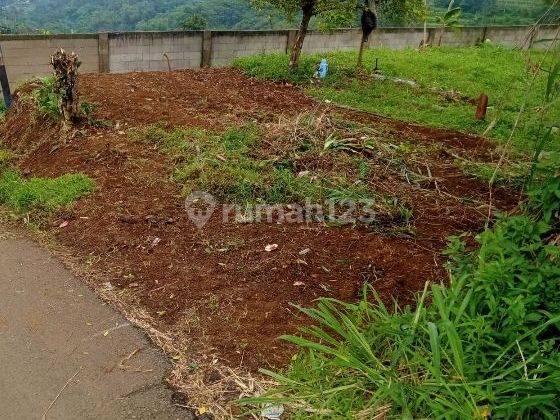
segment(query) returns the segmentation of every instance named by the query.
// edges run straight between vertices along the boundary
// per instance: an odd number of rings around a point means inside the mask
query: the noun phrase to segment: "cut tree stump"
[[[51,64],[54,70],[55,79],[54,91],[60,98],[59,107],[64,120],[65,124],[72,124],[78,121],[80,116],[79,107],[79,98],[77,88],[78,69],[81,64],[76,53],[67,53],[61,49],[51,56]]]

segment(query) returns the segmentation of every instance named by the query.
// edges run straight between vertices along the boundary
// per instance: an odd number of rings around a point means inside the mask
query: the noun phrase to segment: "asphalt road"
[[[143,333],[131,325],[113,309],[104,303],[78,279],[74,277],[45,250],[27,239],[13,236],[0,226],[0,419],[191,419],[191,414],[171,404],[171,392],[162,381],[170,367],[161,352],[153,347]]]

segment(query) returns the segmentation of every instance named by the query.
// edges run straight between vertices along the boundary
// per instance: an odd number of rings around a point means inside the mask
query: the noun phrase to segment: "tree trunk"
[[[442,26],[442,28],[440,30],[439,36],[438,47],[442,45],[442,42],[445,31],[445,26]]]
[[[363,54],[367,43],[365,35],[363,35],[362,38],[361,42],[358,56],[357,69],[358,72],[362,70],[363,68]]]
[[[358,56],[357,69],[356,69],[358,74],[363,69],[363,54],[366,48],[369,37],[364,33],[362,27],[362,37]],[[365,6],[375,14],[376,18],[376,27],[378,24],[376,2],[376,0],[365,0]]]
[[[427,0],[425,0],[425,6],[424,4],[425,9],[424,12],[425,14],[424,19],[423,38],[422,47],[427,47],[428,45],[428,30],[427,26],[428,14],[428,5]]]
[[[299,59],[303,45],[305,37],[307,33],[310,20],[314,12],[315,0],[308,0],[303,3],[302,8],[303,15],[299,30],[295,41],[291,51],[290,63],[289,65],[292,70],[297,68],[299,64]]]

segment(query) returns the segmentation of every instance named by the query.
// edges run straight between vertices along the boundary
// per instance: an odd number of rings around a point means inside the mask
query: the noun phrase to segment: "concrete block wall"
[[[141,71],[167,71],[170,66],[172,70],[180,69],[197,68],[201,65],[202,44],[203,32],[150,32],[146,33],[138,32],[136,33],[121,33],[109,34],[109,72],[118,73]]]
[[[451,46],[473,46],[483,41],[485,34],[485,28],[460,28],[456,29],[448,29],[443,33],[442,40],[442,45]],[[441,34],[441,30],[433,30],[434,42],[435,44],[439,43],[439,38]]]
[[[545,27],[540,27],[533,36],[533,42],[532,47],[536,49],[547,49],[554,42],[553,40],[557,38],[560,34],[560,27],[547,26]]]
[[[294,30],[276,31],[215,31],[110,33],[71,35],[0,35],[0,41],[4,54],[4,59],[12,86],[26,79],[51,73],[49,64],[50,56],[57,48],[64,48],[78,53],[83,63],[81,71],[85,73],[96,72],[168,71],[167,55],[172,70],[213,66],[229,66],[236,57],[267,53],[285,53],[296,35]],[[527,26],[508,27],[464,27],[457,30],[446,30],[442,38],[442,45],[465,46],[473,45],[485,39],[512,47],[526,48],[530,46],[537,48],[547,48],[558,35],[560,26],[542,26],[535,30]],[[325,33],[312,31],[307,35],[303,48],[303,53],[323,53],[329,51],[356,51],[359,47],[361,35],[358,29],[342,29]],[[396,49],[417,48],[423,38],[423,28],[382,28],[372,34],[369,46]],[[433,44],[439,40],[439,29],[432,27],[429,31],[429,40]]]
[[[530,33],[530,28],[526,27],[488,27],[486,33],[486,39],[487,39],[493,42],[502,44],[506,46],[515,47],[517,46],[526,47],[525,41]]]
[[[418,48],[424,36],[423,29],[419,28],[383,28],[373,33],[370,38],[369,43],[369,47],[383,47],[397,50],[409,48]]]
[[[76,52],[79,56],[82,63],[80,72],[99,72],[98,35],[44,36],[19,36],[15,35],[8,38],[0,36],[0,41],[9,78],[12,85],[17,85],[25,80],[51,73],[50,62],[50,55],[59,48]]]
[[[321,53],[331,51],[354,51],[359,47],[361,40],[361,34],[360,30],[351,29],[344,31],[335,31],[324,33],[316,31],[312,31],[306,36],[302,50],[303,53]]]
[[[234,32],[230,31],[212,31],[212,50],[210,64],[215,67],[222,67],[230,65],[235,58],[239,57],[262,54],[277,53],[282,53],[286,52],[288,39],[288,35],[286,31],[271,31],[267,32],[253,31]]]

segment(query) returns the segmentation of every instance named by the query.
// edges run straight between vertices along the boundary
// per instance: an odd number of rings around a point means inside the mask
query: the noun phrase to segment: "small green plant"
[[[59,105],[60,99],[60,95],[57,95],[54,91],[55,78],[52,76],[41,78],[41,86],[34,91],[34,96],[37,106],[37,110],[42,117],[58,120],[61,116]]]
[[[35,178],[25,179],[17,172],[13,170],[7,169],[0,172],[0,203],[5,204],[17,212],[26,212],[34,210],[40,211],[51,212],[63,207],[71,204],[76,200],[83,196],[88,194],[94,190],[95,184],[90,178],[83,174],[67,174],[54,179],[40,178]]]

